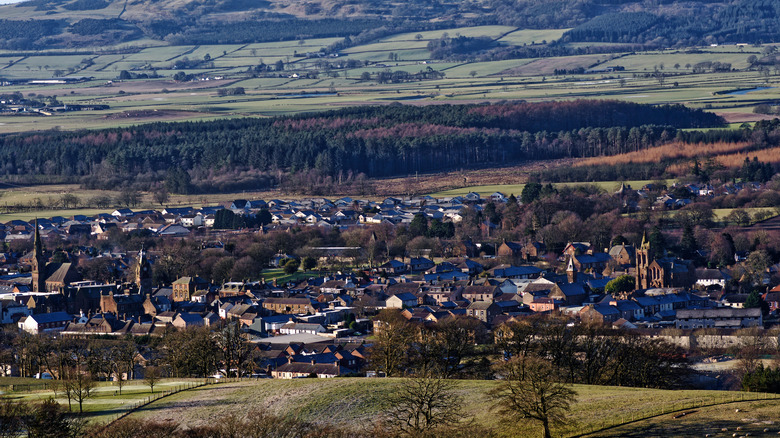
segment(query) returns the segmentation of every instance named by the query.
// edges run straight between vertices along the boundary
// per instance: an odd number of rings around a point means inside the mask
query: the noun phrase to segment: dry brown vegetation
[[[717,157],[717,160],[726,167],[740,167],[746,158],[753,159],[755,156],[761,163],[774,163],[772,164],[780,163],[780,146],[771,148],[743,153],[730,154]]]
[[[611,165],[633,163],[649,163],[667,160],[687,159],[709,157],[717,157],[718,161],[727,166],[733,166],[731,157],[741,156],[743,158],[735,165],[740,165],[744,161],[745,153],[752,145],[747,142],[739,142],[733,143],[723,142],[704,144],[705,143],[688,144],[680,142],[672,142],[665,145],[628,153],[604,157],[596,157],[579,160],[573,165],[578,166]],[[749,152],[751,157],[759,155],[764,151]]]

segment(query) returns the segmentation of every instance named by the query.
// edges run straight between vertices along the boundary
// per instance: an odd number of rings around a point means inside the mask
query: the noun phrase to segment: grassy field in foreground
[[[162,421],[177,421],[194,426],[207,424],[229,413],[247,413],[261,408],[279,415],[293,415],[301,420],[321,423],[358,425],[368,428],[380,419],[389,406],[388,397],[405,383],[404,379],[339,378],[335,379],[312,379],[247,381],[200,388],[176,394],[151,404],[132,414],[133,417]],[[611,423],[626,421],[633,415],[648,415],[661,409],[681,408],[692,403],[721,401],[739,394],[717,391],[679,391],[575,385],[578,397],[571,410],[572,425],[562,434],[571,435],[593,429],[604,422]],[[455,391],[465,398],[460,410],[465,421],[471,419],[488,429],[498,430],[497,415],[491,408],[494,402],[487,392],[498,383],[494,381],[455,381]],[[504,433],[504,436],[519,436],[516,431],[523,430],[523,436],[534,436],[538,432],[530,425],[513,428],[514,433]],[[766,417],[780,422],[780,400],[762,403],[775,407],[774,414]],[[712,417],[702,417],[700,421],[709,422]],[[730,404],[720,409],[733,409]],[[690,427],[697,427],[698,423],[692,423]]]
[[[596,437],[671,437],[688,438],[709,436],[714,437],[753,436],[758,437],[778,436],[780,427],[777,423],[780,416],[780,404],[776,401],[765,401],[761,402],[746,402],[692,409],[683,417],[675,419],[673,413],[607,430],[589,436]]]
[[[89,422],[105,422],[111,420],[114,416],[124,413],[147,398],[157,395],[162,392],[171,390],[193,384],[201,383],[203,379],[164,379],[155,385],[154,393],[150,392],[150,388],[144,381],[138,380],[125,383],[122,389],[122,394],[117,393],[119,389],[114,382],[99,382],[93,393],[94,395],[83,402],[83,408]],[[33,402],[53,398],[61,405],[67,407],[69,402],[63,392],[55,392],[48,390],[41,391],[17,392],[9,394],[12,399]],[[72,410],[78,413],[78,403],[72,400]]]

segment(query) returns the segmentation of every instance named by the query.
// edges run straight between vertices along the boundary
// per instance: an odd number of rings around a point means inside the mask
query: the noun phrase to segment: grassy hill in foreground
[[[193,426],[209,424],[228,414],[242,414],[257,410],[267,410],[278,415],[291,415],[304,421],[343,425],[350,424],[358,428],[370,429],[388,407],[387,397],[404,384],[405,379],[346,379],[260,380],[216,385],[183,392],[153,403],[131,415],[131,417],[160,421],[175,421]],[[563,435],[569,436],[598,428],[603,423],[612,424],[630,421],[631,416],[644,417],[657,412],[683,409],[687,406],[720,402],[742,397],[742,393],[690,390],[680,391],[575,385],[574,389],[578,392],[577,403],[572,406],[572,425]],[[687,430],[699,437],[712,430],[717,419],[718,428],[727,427],[732,430],[738,426],[758,428],[749,425],[759,423],[777,433],[778,425],[760,422],[780,422],[780,399],[771,401],[730,403],[709,408],[694,408],[699,412],[687,416],[674,433],[675,437]],[[498,383],[491,381],[456,381],[456,387],[464,401],[462,409],[464,421],[473,418],[478,425],[498,431],[497,416],[491,409],[493,402],[487,392]],[[648,430],[657,423],[668,421],[673,415],[666,414],[641,424]],[[504,436],[533,436],[537,433],[530,424],[521,433],[505,431]],[[720,419],[720,415],[726,411],[733,412],[738,406],[743,414]],[[624,426],[626,433],[632,433],[629,426]],[[602,436],[616,436],[606,431]],[[755,397],[752,393],[744,397]]]

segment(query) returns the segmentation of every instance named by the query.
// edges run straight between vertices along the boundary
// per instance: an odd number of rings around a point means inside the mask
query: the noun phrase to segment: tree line
[[[680,128],[711,127],[722,123],[718,116],[678,105],[658,107],[613,101],[576,101],[541,103],[512,103],[493,105],[442,105],[435,108],[395,105],[365,108],[352,108],[324,113],[264,119],[244,119],[203,122],[161,123],[96,131],[56,132],[10,135],[0,139],[0,175],[18,181],[44,175],[79,181],[96,188],[114,188],[130,181],[157,183],[168,178],[175,169],[199,174],[201,185],[225,172],[240,171],[292,174],[313,169],[334,177],[348,172],[378,177],[437,171],[478,164],[569,157],[584,157],[635,151],[673,139]],[[167,184],[169,191],[187,189],[188,184]]]

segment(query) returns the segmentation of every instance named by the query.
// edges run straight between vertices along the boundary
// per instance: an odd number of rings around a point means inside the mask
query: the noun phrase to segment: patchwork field
[[[109,104],[111,109],[91,112],[67,112],[49,116],[4,116],[0,124],[0,133],[62,129],[118,127],[158,120],[207,120],[213,118],[273,115],[317,111],[353,105],[402,103],[413,104],[476,103],[515,100],[539,101],[586,98],[627,100],[639,103],[681,103],[714,111],[736,124],[768,117],[751,111],[758,104],[780,101],[780,78],[778,71],[761,72],[748,68],[747,57],[761,54],[765,47],[732,46],[702,47],[690,52],[675,50],[518,59],[461,61],[432,59],[426,45],[445,36],[489,37],[502,46],[526,46],[557,40],[567,29],[533,30],[502,26],[479,26],[392,35],[343,50],[337,56],[321,57],[316,55],[341,38],[305,39],[270,43],[172,46],[163,41],[145,40],[136,43],[102,48],[52,51],[42,54],[0,51],[0,77],[9,78],[92,77],[91,81],[69,84],[3,86],[1,95],[18,91],[26,95],[56,96],[64,104]],[[431,69],[443,73],[440,79],[378,83],[377,73],[400,71],[412,74]],[[602,68],[624,66],[624,72],[555,75],[555,70]],[[179,72],[207,76],[209,81],[175,82],[170,78]],[[217,97],[218,88],[244,87],[246,95]],[[701,66],[714,62],[731,64],[732,72],[713,72]],[[160,75],[160,78],[117,80],[124,69],[132,74]],[[154,117],[134,117],[125,113],[137,110],[159,111]],[[263,63],[271,69],[258,74],[254,69]],[[185,69],[174,70],[176,61],[187,61]],[[758,91],[727,94],[731,90],[745,90],[760,87]],[[587,52],[590,45],[570,44]],[[322,93],[314,98],[304,94],[313,92]],[[284,68],[276,70],[280,60]],[[360,78],[368,72],[370,79]]]

